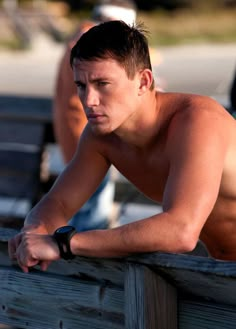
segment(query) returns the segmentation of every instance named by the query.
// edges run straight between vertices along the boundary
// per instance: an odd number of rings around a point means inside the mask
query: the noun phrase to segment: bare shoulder
[[[232,116],[216,101],[210,97],[188,94],[171,94],[167,96],[167,102],[165,102],[165,107],[170,106],[173,108],[169,122],[168,129],[168,140],[172,146],[184,141],[184,143],[188,143],[193,145],[207,143],[212,145],[218,141],[226,146],[232,143],[236,138],[236,122]]]
[[[174,108],[173,118],[173,122],[183,127],[189,124],[191,125],[207,125],[210,130],[214,125],[218,125],[222,127],[222,129],[226,129],[231,127],[235,129],[235,121],[225,108],[215,100],[213,98],[206,96],[190,94],[172,94],[169,99],[170,103],[175,103]],[[173,100],[176,98],[176,101]]]

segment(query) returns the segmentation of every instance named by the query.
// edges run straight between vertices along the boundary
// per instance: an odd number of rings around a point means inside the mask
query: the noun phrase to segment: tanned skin
[[[156,251],[180,253],[188,252],[194,249],[199,238],[205,243],[212,257],[227,260],[236,260],[236,122],[224,108],[211,98],[203,96],[175,93],[159,92],[151,88],[153,77],[151,70],[145,69],[138,71],[132,79],[127,77],[126,71],[116,60],[107,58],[90,61],[82,61],[75,59],[73,67],[74,77],[88,122],[80,140],[75,156],[49,192],[27,216],[23,231],[9,241],[9,253],[11,258],[17,260],[23,271],[28,272],[29,267],[39,264],[45,270],[50,262],[60,258],[59,249],[52,235],[56,228],[67,224],[68,219],[76,212],[95,190],[112,164],[132,183],[149,198],[163,204],[163,212],[136,222],[111,229],[90,231],[75,234],[71,241],[71,250],[75,255],[99,257],[120,257],[135,253]]]

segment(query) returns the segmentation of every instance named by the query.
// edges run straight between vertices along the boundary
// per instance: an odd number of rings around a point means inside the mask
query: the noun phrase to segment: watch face
[[[58,245],[60,253],[61,258],[66,259],[71,259],[75,257],[72,253],[70,247],[70,241],[74,234],[76,234],[76,229],[72,226],[68,225],[70,226],[64,226],[60,227],[54,232],[53,236],[55,239]]]
[[[57,231],[57,233],[67,233],[71,231],[72,230],[74,230],[74,227],[70,226],[62,226],[64,227],[60,227]]]

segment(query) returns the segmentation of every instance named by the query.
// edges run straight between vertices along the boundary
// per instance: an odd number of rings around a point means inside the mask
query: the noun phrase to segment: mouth
[[[101,114],[89,113],[91,114],[87,114],[87,118],[89,122],[90,123],[94,124],[99,123],[103,121],[105,117],[106,116]]]

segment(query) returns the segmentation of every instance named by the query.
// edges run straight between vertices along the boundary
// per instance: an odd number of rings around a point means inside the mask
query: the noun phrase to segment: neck
[[[151,97],[148,98],[147,101],[142,102],[142,105],[137,110],[132,118],[128,118],[127,122],[116,130],[115,134],[125,142],[129,144],[139,148],[143,148],[152,143],[154,137],[158,135],[160,124],[160,107],[159,96],[157,92],[153,90]]]

